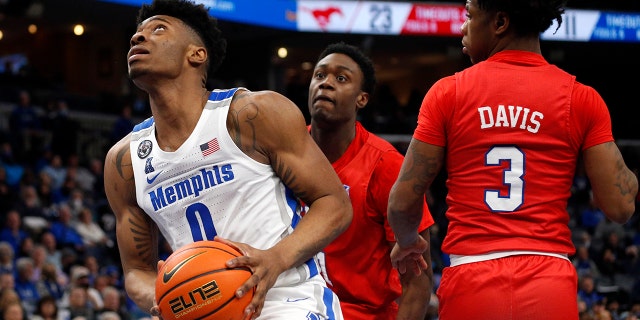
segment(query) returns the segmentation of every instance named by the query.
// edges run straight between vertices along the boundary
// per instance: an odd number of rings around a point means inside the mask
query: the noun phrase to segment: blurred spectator
[[[110,136],[111,141],[110,145],[114,144],[127,135],[132,131],[135,124],[132,118],[132,107],[129,103],[125,103],[122,108],[119,116],[114,123],[111,131]]]
[[[12,302],[14,303],[9,303],[4,309],[2,312],[2,319],[5,320],[25,320],[29,319],[27,315],[28,314],[23,307],[19,302]]]
[[[9,242],[0,240],[0,273],[6,273],[15,274],[15,251],[13,246]]]
[[[95,182],[93,186],[92,194],[97,205],[99,205],[101,202],[106,204],[106,195],[104,189],[104,175],[103,171],[104,167],[104,164],[102,160],[98,158],[92,158],[89,162],[89,170],[96,178]]]
[[[20,213],[16,210],[10,210],[7,214],[7,219],[4,224],[4,226],[0,231],[0,240],[9,243],[12,247],[15,257],[17,257],[20,250],[20,246],[23,240],[29,237],[29,233],[22,228],[22,221]]]
[[[67,205],[63,203],[58,207],[58,219],[51,223],[50,231],[54,236],[58,245],[62,248],[70,248],[78,252],[84,253],[84,243],[82,238],[75,228],[72,220],[73,218],[71,208]]]
[[[576,269],[579,278],[585,275],[589,275],[597,279],[601,275],[595,262],[590,256],[589,248],[583,245],[579,245],[576,249],[576,255],[571,259],[572,263]]]
[[[66,282],[66,280],[61,278],[61,271],[56,268],[56,266],[48,262],[46,262],[42,267],[41,275],[39,279],[36,284],[40,297],[51,296],[56,302],[61,300],[63,297],[65,289],[64,285]]]
[[[53,154],[51,159],[49,163],[44,165],[40,171],[50,176],[52,181],[51,187],[55,190],[59,190],[62,188],[67,176],[67,171],[63,163],[63,158],[58,154]]]
[[[40,280],[43,266],[46,262],[47,254],[46,248],[42,244],[34,243],[33,247],[30,253],[30,257],[33,261],[34,272],[33,273],[32,280],[36,282]]]
[[[38,302],[36,310],[30,320],[63,320],[59,312],[58,307],[56,301],[53,297],[49,296],[43,296]]]
[[[103,288],[101,292],[104,302],[104,306],[99,312],[99,314],[103,314],[107,312],[114,312],[118,315],[121,320],[129,320],[131,319],[126,308],[124,304],[124,298],[122,292],[116,288],[111,286],[106,286],[108,287]]]
[[[123,290],[124,289],[123,278],[122,280],[121,270],[120,266],[112,265],[110,265],[103,268],[102,273],[107,276],[109,280],[108,283],[109,285]]]
[[[86,251],[89,254],[103,256],[107,247],[113,246],[112,241],[107,236],[100,226],[95,222],[93,213],[90,208],[85,207],[79,211],[78,221],[75,225],[75,229],[79,233],[83,240]]]
[[[31,95],[27,90],[21,90],[18,94],[18,100],[17,104],[10,114],[9,119],[9,131],[11,138],[11,145],[18,159],[22,162],[27,164],[31,164],[33,160],[33,155],[39,153],[43,147],[43,133],[40,116],[36,107],[32,104]]]
[[[0,288],[0,313],[5,310],[7,306],[15,302],[20,303],[20,298],[17,292],[12,288]]]
[[[73,153],[68,156],[67,161],[67,172],[68,176],[75,180],[76,186],[82,190],[85,194],[89,195],[93,195],[95,184],[97,179],[94,173],[88,168],[82,165],[81,164],[80,158],[77,153]]]
[[[78,255],[74,249],[70,248],[62,248],[61,253],[61,270],[71,278],[71,274],[72,268],[78,264],[79,260]],[[71,282],[71,279],[69,279],[69,282]]]
[[[16,189],[19,183],[22,179],[25,169],[21,163],[15,156],[12,145],[7,141],[0,141],[0,166],[3,170],[4,174],[4,178],[3,179],[8,186],[14,189]]]
[[[51,216],[50,209],[51,211],[52,206],[62,201],[63,197],[59,190],[54,190],[52,183],[51,177],[47,174],[41,171],[38,174],[37,184],[36,185],[36,190],[42,206],[45,209],[48,216]]]
[[[20,244],[19,249],[19,250],[16,255],[17,258],[24,257],[30,257],[32,253],[34,246],[34,241],[32,237],[25,237]]]
[[[16,193],[14,192],[15,188],[9,185],[7,180],[6,169],[0,161],[0,221],[6,221],[6,212],[13,208],[15,201]]]
[[[608,312],[610,316],[611,320],[621,320],[620,313],[620,303],[617,299],[613,299],[607,298],[607,302],[605,307]]]
[[[75,187],[70,190],[69,195],[67,203],[71,209],[74,224],[78,222],[79,216],[80,211],[88,207],[93,207],[91,199],[86,198],[84,192],[79,188]]]
[[[590,198],[589,196],[588,204],[580,213],[580,220],[582,227],[586,229],[589,233],[594,234],[596,228],[606,217],[602,211],[602,210],[598,208],[593,197],[593,193],[589,192]]]
[[[605,236],[603,247],[599,256],[596,261],[603,280],[607,280],[609,284],[614,284],[616,280],[616,275],[626,273],[628,260],[627,262],[626,248],[624,244],[621,240],[619,234],[615,232],[612,232]]]
[[[596,302],[603,301],[604,297],[596,291],[596,287],[594,278],[590,275],[585,275],[579,278],[578,289],[578,296],[580,300],[584,301],[586,306],[587,310],[591,310],[593,306]]]
[[[111,280],[109,275],[103,273],[99,273],[95,278],[93,283],[93,287],[97,290],[101,292],[102,292],[102,290],[110,285]]]
[[[626,232],[623,224],[616,223],[607,218],[606,218],[597,225],[593,235],[593,238],[603,242],[603,243],[607,241],[607,239],[611,233],[615,233],[619,239],[624,239]]]
[[[604,300],[599,300],[592,305],[591,312],[592,313],[595,320],[612,320],[612,316],[610,312],[606,309]]]
[[[27,257],[21,257],[16,261],[17,276],[15,280],[15,289],[18,294],[23,305],[28,314],[32,314],[35,310],[37,303],[40,298],[36,282],[32,281],[33,273],[33,262],[31,258]]]
[[[61,305],[72,305],[72,293],[74,288],[82,288],[86,294],[86,300],[85,304],[95,311],[104,308],[104,302],[100,292],[90,285],[89,280],[90,272],[85,266],[77,265],[72,267],[71,274],[70,290],[67,290],[61,301]]]
[[[68,300],[68,304],[62,306],[68,314],[68,319],[79,319],[94,320],[96,319],[95,315],[96,311],[90,306],[88,294],[85,288],[80,287],[72,285],[69,291]]]
[[[49,104],[49,109],[43,123],[44,121],[43,127],[53,134],[51,139],[50,148],[52,152],[59,155],[64,159],[76,152],[77,140],[77,134],[80,127],[77,121],[69,117],[69,107],[67,102],[63,99],[58,99],[53,102],[53,105]]]
[[[23,184],[20,189],[20,197],[16,205],[16,209],[20,212],[23,220],[24,228],[31,234],[38,235],[49,226],[49,221],[48,213],[42,205],[37,189],[34,185],[27,184]]]
[[[45,247],[47,255],[46,261],[56,266],[57,269],[62,270],[61,256],[61,252],[57,249],[57,241],[54,234],[50,231],[45,231],[41,236],[41,241],[40,239],[41,244]]]
[[[15,290],[15,278],[14,273],[10,273],[6,272],[8,273],[0,273],[0,290],[4,289],[8,289]],[[0,299],[1,302],[3,300],[1,299]]]

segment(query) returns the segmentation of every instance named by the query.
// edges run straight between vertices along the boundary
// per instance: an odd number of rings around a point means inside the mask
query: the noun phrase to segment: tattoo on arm
[[[258,117],[259,110],[256,104],[250,102],[243,106],[232,111],[231,118],[231,126],[233,134],[231,138],[232,138],[237,146],[246,153],[248,154],[257,150],[256,141],[256,131],[254,123],[252,121]],[[249,137],[249,141],[245,141],[242,137]],[[240,95],[238,98],[240,102],[244,95]],[[248,130],[246,132],[242,129]]]
[[[636,196],[633,191],[634,180],[637,179],[634,173],[628,169],[622,156],[618,149],[616,152],[617,153],[616,168],[618,173],[616,180],[616,186],[621,195],[628,197],[629,202],[635,202]]]
[[[130,156],[127,155],[129,150],[125,146],[118,151],[118,152],[116,156],[115,163],[116,168],[118,172],[118,173],[123,180],[132,180],[134,176],[126,177],[124,173],[125,172],[124,168],[127,167],[132,167],[131,161],[130,160]],[[126,161],[127,163],[124,162]]]
[[[412,162],[408,164],[407,169],[399,178],[400,181],[404,181],[406,182],[413,181],[413,186],[412,188],[416,194],[424,194],[426,190],[434,180],[438,173],[440,165],[440,160],[435,157],[429,157],[425,156],[416,149],[413,145],[408,151],[411,155]]]
[[[281,179],[285,185],[293,190],[296,196],[302,199],[306,199],[307,194],[305,190],[299,185],[293,172],[281,159],[278,155],[274,155],[273,160],[273,167],[275,172]]]
[[[130,231],[133,236],[132,239],[138,255],[142,260],[147,261],[151,264],[155,262],[157,254],[155,247],[157,246],[157,232],[148,217],[143,217],[139,215],[131,215],[128,220]]]

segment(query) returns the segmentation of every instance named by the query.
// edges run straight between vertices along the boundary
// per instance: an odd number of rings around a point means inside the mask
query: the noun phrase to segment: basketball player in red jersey
[[[323,273],[329,286],[338,296],[345,319],[394,319],[424,319],[432,287],[432,273],[431,268],[417,276],[408,272],[399,279],[399,273],[391,265],[390,253],[395,241],[393,233],[388,224],[386,216],[389,193],[402,164],[403,156],[388,142],[368,131],[356,119],[358,111],[366,106],[376,83],[373,63],[356,47],[340,42],[328,46],[320,55],[309,86],[308,104],[311,117],[310,134],[331,163],[348,193],[353,207],[353,220],[348,229],[325,248],[325,266]],[[425,238],[429,237],[429,227],[434,223],[423,197],[420,203],[419,230]],[[428,249],[423,253],[426,261],[430,261],[430,253]]]
[[[421,107],[418,122],[398,179],[391,192],[389,203],[389,220],[398,242],[392,253],[392,260],[401,272],[418,272],[428,266],[419,254],[428,248],[428,243],[417,231],[421,215],[420,206],[425,193],[442,167],[446,168],[448,193],[447,198],[449,227],[442,248],[451,258],[451,266],[444,270],[438,291],[440,320],[463,319],[578,319],[576,272],[568,258],[574,251],[566,208],[578,159],[582,158],[596,202],[608,218],[618,223],[627,222],[634,212],[638,185],[636,176],[627,167],[612,135],[611,122],[606,104],[594,89],[576,81],[575,77],[547,62],[541,54],[539,34],[551,26],[554,19],[561,25],[565,0],[468,0],[466,4],[467,18],[462,27],[463,53],[469,55],[473,66],[437,82],[428,90]]]

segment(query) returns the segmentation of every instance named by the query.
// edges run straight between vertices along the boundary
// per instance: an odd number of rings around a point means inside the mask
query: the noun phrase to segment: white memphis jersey
[[[226,124],[229,107],[237,88],[233,89],[213,91],[192,134],[175,152],[165,152],[158,147],[154,121],[152,117],[137,125],[132,132],[130,146],[138,204],[155,222],[166,239],[174,250],[191,242],[202,240],[212,240],[216,234],[233,241],[246,243],[258,249],[268,249],[291,233],[300,219],[300,203],[274,172],[271,166],[255,161],[240,150],[229,135]],[[298,283],[318,274],[317,259],[313,258],[295,270],[289,270],[281,275],[276,285]]]

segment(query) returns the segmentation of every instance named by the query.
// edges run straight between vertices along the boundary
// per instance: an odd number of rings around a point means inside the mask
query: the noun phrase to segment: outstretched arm
[[[107,198],[116,218],[116,236],[124,274],[125,287],[128,295],[143,310],[150,310],[154,306],[155,288],[155,281],[157,273],[158,251],[158,231],[155,225],[147,215],[138,207],[135,196],[135,186],[129,148],[129,139],[126,137],[110,149],[106,157],[104,174],[105,180],[105,189]]]
[[[428,144],[412,138],[399,175],[390,193],[388,211],[388,219],[396,237],[397,242],[391,254],[392,264],[398,269],[401,274],[406,272],[408,267],[418,274],[429,267],[422,254],[429,249],[428,239],[423,238],[418,232],[418,227],[423,215],[422,207],[425,195],[441,169],[444,157],[444,148]]]

